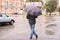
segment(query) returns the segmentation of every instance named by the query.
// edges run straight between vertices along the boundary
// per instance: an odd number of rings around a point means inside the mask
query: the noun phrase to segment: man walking
[[[31,40],[34,34],[36,37],[36,39],[38,39],[38,35],[36,33],[34,29],[35,29],[36,19],[38,17],[33,15],[27,14],[27,19],[28,19],[31,30],[31,34],[30,38]]]

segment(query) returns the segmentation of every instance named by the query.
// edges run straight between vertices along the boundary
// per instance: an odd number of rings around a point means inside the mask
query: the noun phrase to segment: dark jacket
[[[36,20],[37,16],[32,16],[34,15],[27,14],[27,18],[29,22],[29,24],[35,24],[36,22]]]
[[[33,19],[38,17],[33,15],[27,14],[27,19],[29,19],[33,18]]]

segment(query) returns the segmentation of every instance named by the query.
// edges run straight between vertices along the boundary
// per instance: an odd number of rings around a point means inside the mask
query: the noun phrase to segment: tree
[[[60,6],[59,8],[58,6],[57,11],[59,11],[59,15],[60,13]]]
[[[58,0],[49,0],[45,3],[44,7],[46,10],[47,13],[48,11],[51,15],[51,12],[54,12],[56,10],[58,2],[56,1]]]

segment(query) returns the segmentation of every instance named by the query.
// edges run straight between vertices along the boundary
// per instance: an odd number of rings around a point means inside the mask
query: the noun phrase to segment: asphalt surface
[[[30,31],[31,33],[30,28],[30,27],[28,23],[28,20],[26,19],[26,15],[16,15],[11,17],[15,18],[15,22],[14,25],[4,24],[6,25],[0,25],[0,40],[31,40],[29,39],[30,35]],[[60,16],[48,16],[46,17],[42,15],[40,16],[36,19],[37,21],[35,30],[38,35],[38,39],[37,40],[56,40],[60,40]],[[36,40],[35,37],[34,36],[32,40]]]

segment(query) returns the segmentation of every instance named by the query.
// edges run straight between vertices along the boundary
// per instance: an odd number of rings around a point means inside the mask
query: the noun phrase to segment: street
[[[29,39],[30,35],[30,31],[31,33],[30,27],[28,23],[28,20],[26,19],[26,15],[16,15],[18,16],[12,16],[14,19],[15,17],[15,21],[14,25],[8,25],[10,24],[2,25],[0,27],[0,40],[31,40]],[[38,35],[38,39],[37,40],[56,40],[60,40],[59,36],[60,38],[60,16],[44,16],[42,15],[40,16],[35,20],[37,20],[36,24],[36,28],[35,29]],[[36,40],[35,37],[34,36],[32,40]]]

